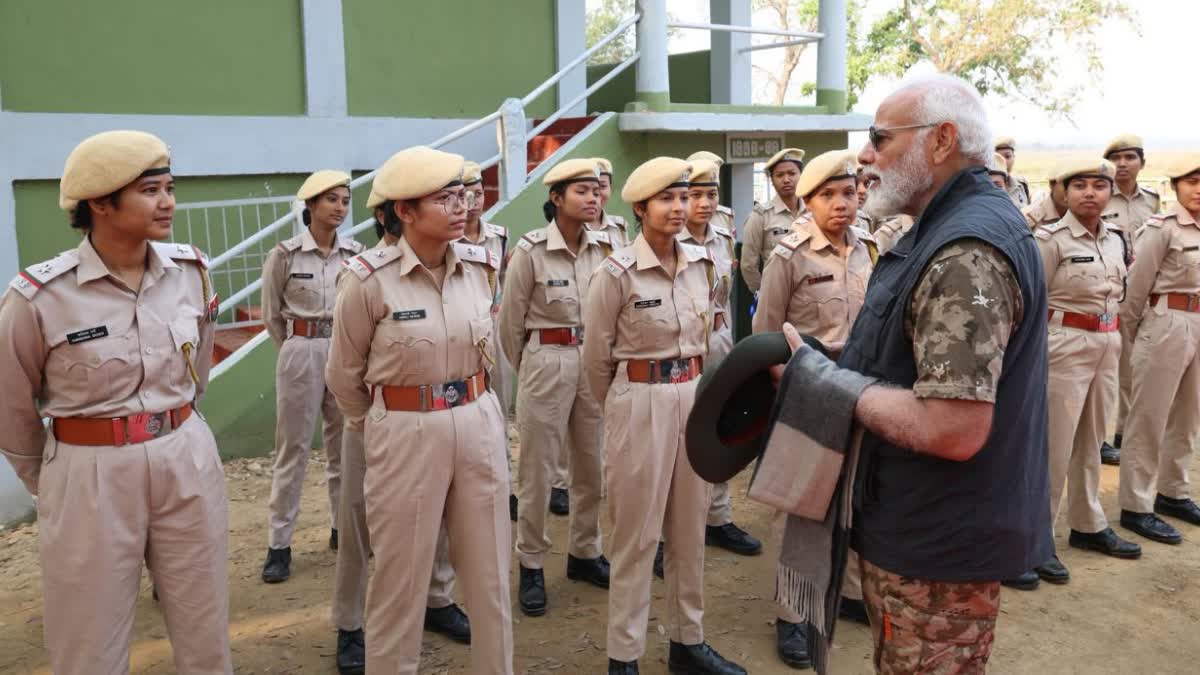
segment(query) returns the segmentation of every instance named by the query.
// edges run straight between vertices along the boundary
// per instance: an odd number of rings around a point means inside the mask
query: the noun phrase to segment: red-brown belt
[[[1119,331],[1119,315],[1112,314],[1095,315],[1054,310],[1049,310],[1049,319],[1053,320],[1056,314],[1062,316],[1062,326],[1088,331],[1105,333]]]
[[[291,321],[292,327],[292,335],[309,338],[330,338],[332,335],[332,320],[313,320],[315,321],[295,319]]]
[[[52,423],[55,438],[60,442],[84,446],[122,446],[127,444],[142,443],[164,436],[180,427],[191,415],[193,408],[190,403],[181,407],[159,413],[143,413],[117,418],[55,418]]]
[[[1200,295],[1185,294],[1179,293],[1168,293],[1164,294],[1150,294],[1150,305],[1156,305],[1160,297],[1165,295],[1167,299],[1167,308],[1169,309],[1196,313],[1200,313]]]
[[[658,384],[679,383],[687,382],[700,376],[703,362],[702,358],[697,356],[684,359],[642,360],[627,360],[627,377],[630,382]]]
[[[583,327],[566,327],[562,328],[535,329],[526,332],[526,340],[529,341],[533,334],[537,334],[541,345],[553,345],[574,346],[582,344],[584,331]]]
[[[436,385],[402,386],[381,385],[376,388],[380,391],[385,410],[393,411],[424,412],[449,409],[470,403],[481,397],[487,390],[488,385],[486,370],[480,371],[466,379]]]

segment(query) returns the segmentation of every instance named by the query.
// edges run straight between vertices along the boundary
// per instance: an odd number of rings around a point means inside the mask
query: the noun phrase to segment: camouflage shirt
[[[913,345],[918,377],[912,389],[917,398],[937,398],[994,402],[1006,346],[1023,314],[1022,296],[1012,266],[997,249],[979,240],[968,239],[951,242],[934,255],[914,290],[906,318],[906,332]]]

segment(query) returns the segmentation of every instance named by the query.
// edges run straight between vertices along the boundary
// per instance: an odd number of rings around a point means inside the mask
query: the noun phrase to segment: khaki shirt
[[[1132,253],[1133,245],[1133,235],[1149,218],[1159,212],[1160,204],[1159,196],[1152,190],[1139,186],[1137,192],[1131,197],[1124,194],[1114,184],[1112,197],[1101,218],[1113,229],[1119,230],[1128,249]]]
[[[1116,316],[1124,293],[1126,270],[1123,247],[1116,232],[1110,230],[1101,222],[1097,236],[1093,236],[1069,211],[1059,222],[1039,228],[1034,234],[1043,262],[1047,287],[1049,309],[1097,316],[1104,315]]]
[[[1029,188],[1027,180],[1023,177],[1015,175],[1010,175],[1007,182],[1007,191],[1010,197],[1019,209],[1028,206],[1031,201]]]
[[[1121,322],[1132,327],[1140,323],[1151,294],[1177,293],[1200,295],[1200,225],[1186,210],[1176,204],[1165,214],[1151,217],[1137,232],[1134,245],[1136,262],[1130,267],[1125,300],[1121,309]],[[1167,312],[1165,307],[1153,310],[1160,314]]]
[[[730,233],[736,239],[735,214],[732,208],[722,205],[717,205],[715,212],[710,222],[710,225],[722,228]]]
[[[591,275],[613,250],[605,232],[583,230],[577,253],[572,253],[556,223],[552,221],[547,226],[528,233],[518,240],[509,263],[504,296],[500,309],[498,326],[500,343],[514,370],[518,373],[526,341],[526,331],[548,328],[574,328],[583,326],[583,304],[588,295]]]
[[[77,248],[20,272],[0,302],[0,380],[5,384],[0,401],[0,448],[30,491],[36,495],[46,433],[41,417],[117,418],[142,413],[161,413],[200,399],[208,383],[217,300],[206,274],[207,259],[190,245],[151,242],[142,287],[135,292],[110,272],[86,236]],[[184,353],[189,350],[196,376],[194,380]]]
[[[742,277],[751,291],[758,292],[761,285],[762,274],[761,270],[770,254],[781,239],[792,232],[793,222],[807,211],[801,199],[798,212],[792,212],[777,194],[768,206],[756,205],[744,225],[744,239],[740,265]]]
[[[431,271],[422,264],[404,237],[394,246],[373,249],[350,260],[346,268],[352,273],[343,277],[334,316],[332,343],[325,378],[343,413],[351,419],[363,418],[372,405],[371,387],[378,385],[412,386],[435,385],[465,379],[494,363],[489,272],[499,269],[500,262],[484,248],[455,241],[447,250],[443,267]]]
[[[726,326],[730,325],[728,314],[729,303],[732,287],[732,270],[734,247],[734,238],[732,232],[721,226],[710,223],[704,241],[697,240],[686,227],[676,236],[680,241],[686,244],[704,247],[713,263],[717,284],[713,304],[714,320],[717,315],[725,316]]]
[[[1046,193],[1036,202],[1022,209],[1021,210],[1031,230],[1058,222],[1062,216],[1060,216],[1049,193]]]
[[[800,333],[812,336],[827,346],[840,349],[862,306],[873,265],[867,243],[872,236],[856,227],[847,228],[845,239],[848,246],[844,255],[838,253],[815,221],[804,219],[798,222],[798,230],[784,238],[773,253],[764,271],[763,282],[752,324],[754,333],[781,331],[784,322],[792,323]]]
[[[878,220],[873,235],[881,255],[892,249],[900,239],[911,230],[915,221],[909,216],[901,214]]]
[[[289,321],[295,320],[316,321],[332,319],[337,294],[336,289],[338,276],[346,261],[363,250],[363,246],[353,239],[337,235],[331,253],[325,258],[307,227],[301,234],[281,242],[268,253],[262,272],[262,313],[266,329],[277,346],[290,336]]]
[[[506,271],[504,263],[507,252],[508,232],[505,227],[490,223],[480,222],[481,236],[475,240],[471,240],[467,235],[460,240],[466,243],[481,246],[501,260],[501,267],[499,274],[502,282]]]
[[[639,234],[633,244],[614,253],[594,272],[584,313],[585,334],[583,360],[589,386],[598,401],[603,404],[619,363],[632,359],[679,359],[706,355],[711,315],[713,269],[705,249],[676,241],[676,274],[670,277],[643,236]]]
[[[608,214],[602,212],[599,223],[589,223],[585,225],[589,231],[607,232],[609,239],[614,248],[623,248],[629,245],[630,242],[627,223],[624,218],[618,215]]]

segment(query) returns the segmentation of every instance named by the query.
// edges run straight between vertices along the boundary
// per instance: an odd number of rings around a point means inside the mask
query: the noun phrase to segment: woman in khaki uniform
[[[805,213],[805,205],[796,191],[796,186],[804,165],[805,151],[794,148],[785,148],[771,158],[766,164],[765,171],[776,194],[769,203],[764,205],[757,204],[743,226],[744,239],[740,267],[742,277],[751,291],[757,294],[761,286],[762,270],[774,248],[781,239],[792,232],[792,223]]]
[[[223,472],[214,437],[195,407],[207,387],[218,300],[209,283],[205,258],[191,245],[167,243],[176,206],[167,145],[149,133],[111,130],[84,140],[68,157],[61,182],[59,203],[85,237],[78,247],[20,272],[0,302],[0,378],[6,386],[0,400],[0,448],[30,492],[37,495],[45,638],[52,671],[59,675],[110,675],[129,672],[129,650],[143,563],[150,569],[174,653],[174,670],[188,675],[232,672],[228,633],[227,504]]]
[[[1124,431],[1120,476],[1121,526],[1155,541],[1176,544],[1183,540],[1180,532],[1154,514],[1166,515],[1200,526],[1200,509],[1189,496],[1188,468],[1192,458],[1192,445],[1200,420],[1200,156],[1190,154],[1176,161],[1166,172],[1179,200],[1167,214],[1151,217],[1138,231],[1135,241],[1135,262],[1130,269],[1126,298],[1121,309],[1122,330],[1131,330],[1131,403]]]
[[[801,174],[797,190],[810,212],[796,223],[797,231],[781,239],[764,270],[757,311],[752,322],[754,333],[781,331],[785,322],[790,323],[800,332],[820,340],[834,354],[840,351],[862,306],[877,252],[871,235],[853,225],[857,219],[857,177],[854,151],[831,151],[812,159]],[[799,616],[780,605],[776,614],[777,652],[781,660],[793,667],[811,666],[806,629]],[[841,605],[841,617],[866,624],[857,554],[850,550]],[[781,545],[787,513],[778,512],[772,531],[776,549]]]
[[[644,648],[650,601],[651,568],[659,532],[666,538],[665,562],[670,645],[668,666],[672,672],[733,674],[746,672],[720,656],[703,641],[704,518],[710,499],[709,486],[692,470],[684,446],[684,430],[708,347],[716,274],[705,250],[676,240],[687,220],[690,165],[681,159],[661,157],[645,162],[631,174],[622,191],[622,200],[633,205],[642,230],[632,244],[612,254],[593,275],[585,309],[584,361],[588,383],[597,401],[603,401],[609,514],[613,524],[611,541],[612,568],[607,641],[610,673],[636,673]]]
[[[623,217],[607,213],[606,208],[612,194],[613,169],[610,160],[603,158],[592,158],[600,166],[600,209],[595,220],[588,223],[588,228],[592,230],[607,232],[611,243],[616,249],[626,246],[631,242],[627,224]]]
[[[552,544],[546,532],[546,515],[555,464],[564,447],[570,448],[570,515],[566,577],[608,589],[609,564],[602,554],[599,519],[601,493],[600,408],[586,385],[581,360],[583,337],[583,307],[591,274],[613,250],[605,232],[589,231],[585,226],[599,214],[599,168],[595,160],[571,158],[550,169],[543,181],[550,189],[544,211],[550,224],[523,235],[514,249],[500,314],[500,342],[519,374],[517,421],[521,450],[518,467],[519,510],[516,549],[520,570],[519,606],[527,616],[541,616],[548,608],[542,563]]]
[[[471,196],[461,187],[462,157],[420,146],[396,153],[378,172],[373,188],[383,200],[389,227],[398,227],[402,236],[395,246],[370,251],[350,260],[339,293],[326,380],[347,417],[364,418],[366,518],[376,566],[368,585],[366,615],[366,667],[371,672],[416,673],[419,667],[425,599],[443,515],[449,533],[450,555],[472,614],[472,673],[512,673],[512,645],[509,588],[511,526],[507,517],[508,473],[505,456],[504,421],[496,396],[488,387],[488,371],[494,364],[491,308],[499,262],[483,248],[455,241],[462,237]]]

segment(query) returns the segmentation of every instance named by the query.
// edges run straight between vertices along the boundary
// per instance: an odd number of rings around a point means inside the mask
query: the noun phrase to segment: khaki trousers
[[[1131,373],[1130,359],[1133,349],[1134,336],[1128,332],[1123,324],[1121,328],[1122,351],[1119,361],[1119,392],[1115,434],[1123,436],[1124,429],[1130,405],[1131,397],[1132,371]]]
[[[557,459],[564,447],[569,447],[570,510],[568,552],[574,557],[592,559],[602,555],[599,515],[602,482],[600,448],[601,412],[584,379],[580,347],[530,344],[524,349],[519,376],[517,419],[521,451],[518,463],[518,525],[516,551],[520,565],[530,569],[542,569],[545,554],[552,548],[545,526],[552,477]]]
[[[324,451],[327,459],[326,472],[331,514],[331,527],[336,527],[341,475],[340,469],[343,417],[334,398],[325,385],[324,373],[331,340],[327,338],[290,337],[280,348],[276,372],[276,413],[275,458],[269,504],[269,547],[277,549],[290,547],[298,515],[301,495],[313,436],[319,414],[324,420]]]
[[[1135,341],[1130,364],[1133,371],[1131,386],[1131,406],[1125,429],[1120,470],[1120,504],[1122,509],[1142,513],[1152,512],[1155,492],[1171,498],[1189,497],[1188,467],[1192,458],[1192,444],[1200,419],[1200,314],[1165,309],[1165,296],[1158,307],[1148,307]]]
[[[849,549],[841,593],[843,597],[855,600],[863,600],[860,558],[855,550]],[[774,556],[777,560],[782,549],[783,538],[786,528],[787,512],[777,510],[771,524],[770,540]],[[781,604],[777,604],[776,611],[777,618],[781,619],[790,623],[802,623],[799,615]]]
[[[732,522],[732,509],[728,482],[717,483],[712,486],[712,498],[708,509],[706,525],[711,526],[721,526]],[[733,344],[731,328],[727,325],[720,330],[713,333],[710,337],[709,353],[704,366],[705,370],[715,369],[731,351]]]
[[[1048,386],[1049,424],[1048,436],[1051,526],[1056,523],[1061,509],[1064,487],[1068,493],[1068,524],[1071,529],[1086,533],[1100,532],[1108,526],[1099,496],[1101,465],[1097,449],[1104,438],[1106,425],[1116,405],[1121,341],[1119,334],[1094,332],[1062,327],[1060,315],[1056,314],[1049,327],[1048,340],[1049,372]]]
[[[362,422],[347,419],[342,444],[342,478],[339,514],[339,540],[332,609],[332,621],[338,629],[351,631],[363,628],[364,606],[367,588],[370,547],[363,489],[365,474],[365,455]],[[442,608],[453,604],[455,574],[449,560],[445,522],[439,532],[426,606],[430,608]]]
[[[679,384],[648,384],[628,382],[625,363],[620,364],[605,403],[604,429],[606,453],[605,476],[608,487],[608,507],[613,526],[610,538],[611,572],[607,642],[607,655],[626,662],[643,656],[650,605],[652,568],[660,531],[665,537],[664,563],[669,640],[691,645],[703,643],[703,589],[705,511],[711,499],[709,486],[691,468],[684,445],[686,420],[694,401],[697,380]]]
[[[365,625],[368,672],[417,674],[419,666],[424,619],[424,604],[443,517],[448,531],[450,558],[459,577],[472,628],[471,673],[512,673],[513,644],[509,589],[511,526],[508,515],[508,471],[504,450],[504,423],[497,397],[490,391],[474,402],[447,410],[427,412],[389,412],[376,400],[365,420],[365,502],[370,544],[375,554],[375,572],[368,581]]]
[[[150,569],[174,654],[175,671],[186,675],[232,673],[228,624],[228,518],[224,474],[213,435],[204,420],[194,413],[178,430],[146,443],[115,447],[76,446],[47,439],[39,486],[38,513],[44,608],[44,634],[52,671],[57,675],[123,675],[129,672],[129,650],[143,563]]]

